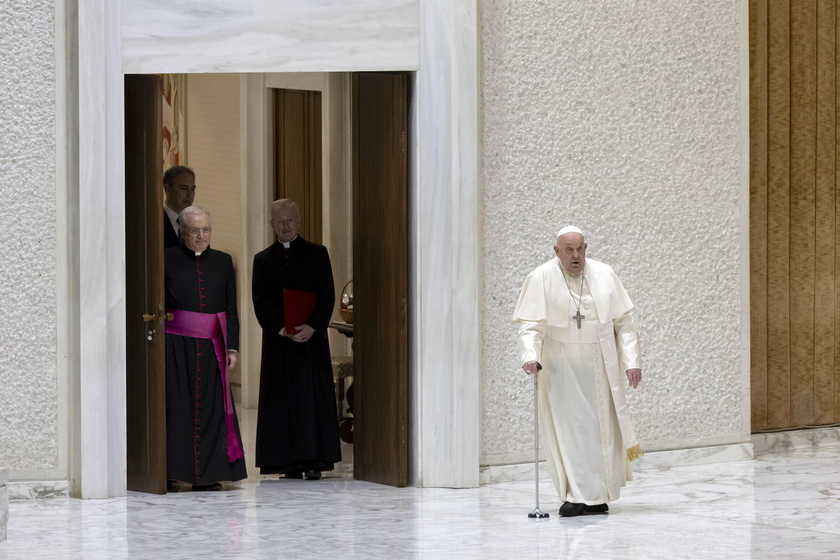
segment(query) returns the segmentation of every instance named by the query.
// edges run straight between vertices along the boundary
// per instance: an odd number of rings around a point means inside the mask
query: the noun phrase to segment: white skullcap
[[[574,226],[569,225],[564,227],[557,233],[556,237],[558,238],[565,234],[572,233],[577,233],[583,236],[584,235],[582,230]]]

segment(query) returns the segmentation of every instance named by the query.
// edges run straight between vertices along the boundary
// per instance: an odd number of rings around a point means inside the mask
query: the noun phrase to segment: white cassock
[[[587,258],[583,276],[564,275],[558,258],[554,258],[531,272],[524,282],[513,318],[519,325],[519,347],[521,362],[538,361],[543,368],[539,373],[538,405],[542,440],[547,464],[560,500],[595,505],[618,499],[621,487],[633,477],[629,462],[641,456],[642,452],[634,433],[625,398],[626,369],[641,368],[638,335],[631,313],[633,305],[618,277],[609,265]],[[580,329],[574,317],[578,310],[583,317]]]

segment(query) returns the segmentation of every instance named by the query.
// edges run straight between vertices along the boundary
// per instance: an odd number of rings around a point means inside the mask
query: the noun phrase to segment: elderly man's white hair
[[[556,236],[558,240],[562,236],[569,233],[577,233],[585,238],[583,231],[576,226],[568,225],[559,230]]]
[[[187,225],[192,223],[192,216],[199,214],[203,214],[207,215],[208,219],[212,222],[212,217],[209,211],[197,206],[189,206],[183,210],[179,215],[179,223],[186,227]]]
[[[299,207],[297,203],[290,199],[281,199],[273,201],[268,212],[272,215],[276,209],[283,208],[289,208],[293,209],[298,217],[300,217]]]

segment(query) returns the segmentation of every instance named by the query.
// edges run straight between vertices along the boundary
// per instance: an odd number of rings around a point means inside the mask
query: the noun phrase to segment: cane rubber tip
[[[545,513],[540,511],[536,511],[528,514],[528,517],[532,519],[542,519],[549,518],[549,513]]]

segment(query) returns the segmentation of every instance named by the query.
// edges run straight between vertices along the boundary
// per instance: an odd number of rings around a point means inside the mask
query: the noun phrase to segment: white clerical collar
[[[293,242],[298,237],[296,234],[296,236],[292,241],[288,242],[283,242],[278,240],[284,247],[285,249],[289,249],[291,242]]]

